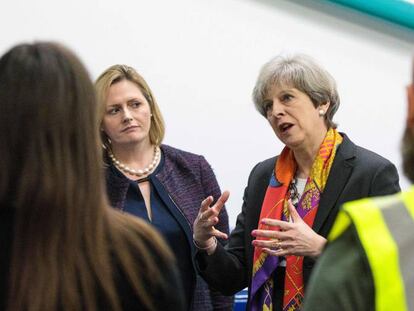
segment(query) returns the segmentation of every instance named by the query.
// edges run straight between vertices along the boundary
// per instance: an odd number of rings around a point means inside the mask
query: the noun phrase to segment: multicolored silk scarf
[[[307,225],[312,227],[318,207],[321,194],[323,193],[336,152],[338,146],[343,140],[340,134],[335,129],[330,129],[327,133],[314,162],[303,193],[297,205],[297,211]],[[290,197],[289,186],[295,175],[297,165],[292,152],[289,148],[285,146],[275,165],[275,170],[271,177],[264,199],[259,220],[258,229],[270,230],[268,226],[261,224],[261,219],[266,218],[280,219],[285,221],[289,220],[288,209],[288,201]],[[253,263],[253,274],[251,288],[251,294],[249,304],[252,311],[272,311],[273,303],[274,273],[279,264],[279,257],[268,255],[259,248],[255,248]],[[283,310],[288,311],[299,310],[303,299],[303,256],[286,256],[286,269],[284,287]]]

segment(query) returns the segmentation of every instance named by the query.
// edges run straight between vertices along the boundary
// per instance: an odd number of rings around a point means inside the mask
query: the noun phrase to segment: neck
[[[136,167],[138,168],[147,166],[153,159],[154,155],[154,150],[155,146],[154,146],[149,142],[144,142],[140,144],[120,145],[112,145],[112,152],[117,159],[124,164],[125,164],[132,168]]]
[[[295,159],[298,165],[296,175],[299,178],[306,178],[309,176],[312,166],[317,155],[319,151],[321,145],[326,135],[327,130],[325,129],[307,144],[302,144],[300,148],[295,148],[293,151]]]

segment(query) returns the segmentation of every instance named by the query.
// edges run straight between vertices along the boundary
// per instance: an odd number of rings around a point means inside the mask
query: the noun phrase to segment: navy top
[[[161,160],[155,171],[150,174],[145,179],[129,180],[129,184],[124,205],[122,210],[128,213],[141,218],[154,226],[161,234],[169,245],[177,260],[177,264],[181,281],[185,294],[187,310],[191,304],[192,290],[192,276],[190,272],[193,270],[191,249],[183,225],[188,223],[184,216],[179,212],[178,208],[168,194],[166,190],[157,178],[156,175],[162,168],[164,164],[164,157],[161,153]],[[145,202],[138,185],[140,181],[148,181],[150,184],[150,200],[152,215],[152,220],[149,219]],[[118,175],[124,176],[113,164],[110,168]]]
[[[192,241],[192,226],[198,214],[200,204],[209,194],[216,198],[220,197],[221,192],[212,168],[203,156],[180,150],[170,146],[162,144],[160,147],[164,161],[161,169],[154,175],[152,182],[159,184],[161,188],[167,190],[162,194],[158,193],[164,202],[173,200],[175,203],[170,210],[180,224],[184,231],[187,237],[187,245],[195,255],[195,248]],[[196,273],[195,263],[191,269],[185,272],[192,277],[192,300],[191,311],[233,311],[233,297],[229,296],[224,296],[215,290],[209,288],[205,281]],[[129,179],[122,174],[115,174],[115,170],[111,169],[112,164],[111,160],[105,152],[104,157],[105,163],[110,164],[105,167],[106,183],[108,198],[112,207],[122,210],[124,207],[129,186]],[[220,213],[219,217],[220,221],[216,226],[217,229],[225,233],[229,233],[227,212],[224,207]],[[225,244],[225,242],[219,239],[219,243]]]

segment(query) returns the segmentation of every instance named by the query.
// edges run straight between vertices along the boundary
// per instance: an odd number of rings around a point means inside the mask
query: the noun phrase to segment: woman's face
[[[320,144],[320,140],[326,133],[327,127],[324,121],[324,117],[319,115],[319,110],[322,109],[325,114],[330,104],[328,103],[315,108],[311,100],[308,95],[292,87],[281,86],[279,87],[274,87],[269,93],[265,106],[267,113],[267,118],[278,138],[287,146],[293,150],[300,148],[306,148],[306,146],[311,146],[315,143]]]
[[[149,132],[151,124],[151,110],[148,102],[137,85],[127,80],[123,80],[112,85],[109,89],[106,104],[105,112],[102,123],[102,128],[110,139],[112,144],[115,148],[133,144],[149,143]]]

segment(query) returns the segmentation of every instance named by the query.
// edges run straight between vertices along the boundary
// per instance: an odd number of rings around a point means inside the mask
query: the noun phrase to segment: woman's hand
[[[326,243],[326,239],[315,232],[306,224],[297,212],[290,200],[289,201],[288,206],[292,222],[288,222],[279,220],[264,218],[261,223],[272,227],[276,227],[280,228],[280,231],[272,230],[253,230],[252,235],[257,238],[268,238],[268,240],[253,240],[252,244],[256,247],[261,247],[266,254],[277,256],[289,256],[287,255],[303,256],[318,257],[321,253]]]
[[[210,254],[215,251],[216,244],[215,242],[216,238],[227,239],[228,235],[214,228],[214,225],[218,224],[219,219],[218,217],[221,210],[227,200],[229,196],[229,192],[225,190],[214,205],[210,207],[210,205],[213,201],[213,197],[211,195],[202,201],[200,210],[194,223],[193,228],[193,238],[196,245],[199,249],[204,249]],[[215,247],[212,250],[210,246]]]

